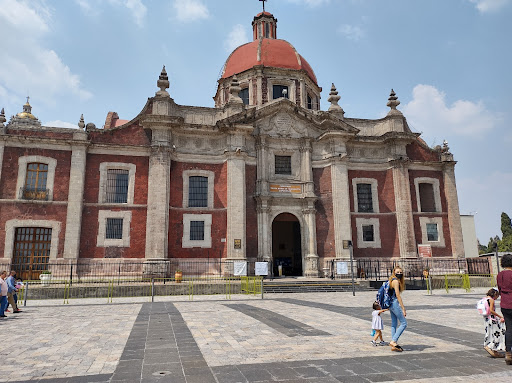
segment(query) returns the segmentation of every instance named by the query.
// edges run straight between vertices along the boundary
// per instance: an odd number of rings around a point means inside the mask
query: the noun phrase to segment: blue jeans
[[[391,329],[392,341],[396,343],[403,332],[407,326],[407,321],[404,315],[401,307],[397,299],[395,297],[391,303],[390,309],[391,319]],[[400,325],[397,330],[397,321],[400,321]]]
[[[0,301],[0,316],[4,316],[6,314],[4,313],[7,308],[8,304],[7,296],[1,296]]]

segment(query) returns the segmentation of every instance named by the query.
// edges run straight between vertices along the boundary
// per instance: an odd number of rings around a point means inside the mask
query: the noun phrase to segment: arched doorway
[[[301,226],[297,217],[289,213],[283,213],[276,216],[272,224],[272,254],[274,269],[274,275],[278,276],[278,266],[282,265],[283,271],[283,275],[288,276],[303,276],[302,251]]]

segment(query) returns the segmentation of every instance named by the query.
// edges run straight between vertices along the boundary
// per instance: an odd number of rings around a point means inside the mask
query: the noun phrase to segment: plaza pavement
[[[404,353],[391,352],[389,346],[371,346],[371,312],[376,292],[356,292],[355,298],[351,292],[295,294],[266,294],[263,300],[257,296],[195,296],[191,302],[188,297],[156,297],[154,304],[145,299],[118,299],[108,305],[105,299],[71,300],[69,305],[62,305],[62,301],[29,301],[22,314],[12,314],[0,321],[0,332],[3,343],[0,353],[0,382],[149,382],[203,383],[268,382],[381,382],[390,381],[413,382],[512,382],[512,366],[507,366],[503,359],[491,359],[482,348],[484,326],[475,309],[476,302],[487,290],[477,289],[469,293],[453,290],[448,294],[438,290],[430,297],[423,291],[405,291],[404,298],[409,326],[400,340]],[[384,313],[384,340],[390,341],[390,313]]]

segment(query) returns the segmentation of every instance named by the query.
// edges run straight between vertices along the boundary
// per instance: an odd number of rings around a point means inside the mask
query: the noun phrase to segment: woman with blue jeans
[[[401,293],[405,288],[405,282],[402,269],[397,266],[393,270],[390,280],[390,286],[391,304],[389,308],[391,316],[391,330],[392,340],[390,343],[391,351],[401,352],[404,350],[397,343],[399,338],[407,326],[406,311],[402,300]],[[397,328],[398,321],[400,322],[400,326]]]

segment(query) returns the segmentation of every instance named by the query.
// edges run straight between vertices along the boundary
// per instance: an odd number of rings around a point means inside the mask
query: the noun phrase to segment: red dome
[[[317,79],[310,65],[295,49],[291,44],[284,40],[263,38],[254,41],[238,47],[229,57],[224,67],[222,78],[227,78],[245,71],[255,66],[260,65],[267,67],[282,68],[300,70],[304,70],[313,82],[317,85]]]

